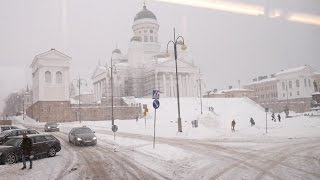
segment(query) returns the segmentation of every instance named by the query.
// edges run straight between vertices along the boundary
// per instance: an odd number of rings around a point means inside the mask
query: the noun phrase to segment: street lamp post
[[[177,44],[181,44],[181,42],[177,40],[182,39],[182,49],[186,49],[186,47],[184,43],[184,38],[182,36],[178,36],[176,39],[175,30],[174,28],[174,35],[173,40],[170,40],[167,44],[167,54],[169,54],[168,51],[168,45],[171,43],[173,43],[174,47],[174,53],[175,63],[176,75],[176,79],[177,95],[178,112],[178,132],[182,132],[182,126],[180,114],[180,107],[179,90],[178,74],[177,59]]]
[[[80,95],[81,91],[81,85],[83,84],[87,85],[87,81],[85,79],[81,79],[80,76],[80,74],[78,79],[74,79],[72,80],[77,82],[78,89],[79,89],[78,105],[79,119],[80,124],[81,122],[81,93]]]
[[[201,114],[203,114],[203,110],[202,99],[202,88],[201,79],[200,75],[201,77],[200,69],[199,67],[199,80],[198,78],[199,86],[199,92],[200,102],[201,110]]]
[[[110,75],[111,81],[111,107],[112,105],[111,111],[111,115],[112,127],[114,124],[114,114],[113,99],[113,60],[111,56],[111,64],[110,62],[111,66],[110,69],[111,67],[111,77]]]

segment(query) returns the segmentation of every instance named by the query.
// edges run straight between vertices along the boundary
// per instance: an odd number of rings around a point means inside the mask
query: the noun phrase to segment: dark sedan
[[[28,137],[32,140],[33,144],[33,150],[32,150],[34,158],[39,158],[44,156],[47,157],[52,157],[56,155],[56,153],[60,151],[61,149],[60,141],[53,136],[54,135],[40,134],[36,134],[32,135],[28,135]],[[7,163],[10,164],[16,163],[17,161],[21,160],[22,155],[21,154],[21,147],[20,147],[23,137],[21,136],[17,136],[15,137],[11,137],[7,142],[0,146],[0,163],[3,164]]]
[[[9,137],[18,136],[19,136],[25,133],[28,134],[38,134],[40,133],[35,130],[29,129],[11,129],[13,130],[8,130],[1,133],[0,134],[0,145],[1,145],[7,141],[8,141]]]
[[[44,131],[47,132],[59,131],[59,126],[58,128],[59,124],[58,123],[52,122],[47,122],[44,127]]]
[[[81,127],[72,128],[69,134],[69,142],[74,144],[77,145],[96,145],[97,143],[97,138],[94,133],[96,133],[89,128],[85,126]]]

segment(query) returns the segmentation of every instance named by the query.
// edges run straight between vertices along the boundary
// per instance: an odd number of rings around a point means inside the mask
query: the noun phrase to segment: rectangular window
[[[282,82],[282,89],[285,90],[285,84],[286,83]]]
[[[307,81],[308,80],[304,79],[304,86],[307,87]]]
[[[153,36],[150,36],[150,42],[153,42]]]
[[[299,80],[296,80],[296,87],[300,87],[300,85]]]
[[[297,91],[297,95],[300,95],[299,91]]]
[[[290,96],[291,98],[292,94],[290,91]]]
[[[283,97],[285,97],[285,93],[283,93]]]
[[[147,36],[144,36],[144,42],[148,42]]]
[[[292,81],[289,81],[289,88],[292,89]]]

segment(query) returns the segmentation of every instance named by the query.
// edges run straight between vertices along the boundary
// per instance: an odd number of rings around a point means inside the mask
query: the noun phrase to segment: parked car
[[[14,136],[19,136],[23,134],[23,133],[32,134],[38,134],[40,133],[35,130],[29,129],[11,129],[13,130],[8,130],[1,133],[0,134],[0,145],[1,145],[10,139],[8,138]]]
[[[69,133],[69,142],[74,144],[77,145],[96,145],[97,143],[97,138],[94,133],[96,133],[89,128],[85,126],[82,127],[80,127],[72,128],[70,132]]]
[[[61,149],[60,141],[52,135],[48,134],[32,134],[27,136],[32,140],[33,144],[33,148],[32,150],[34,158],[35,159],[45,156],[46,157],[52,157],[56,155],[56,153],[60,151]],[[10,164],[16,163],[16,162],[21,160],[22,156],[21,151],[21,147],[20,147],[23,137],[21,136],[14,136],[16,137],[11,137],[7,142],[0,146],[0,163],[3,164],[7,163]]]
[[[0,132],[1,132],[12,129],[20,129],[18,127],[10,125],[1,125],[0,128]]]
[[[59,124],[58,123],[52,122],[47,122],[44,127],[44,131],[47,132],[59,131],[59,126],[58,128]]]

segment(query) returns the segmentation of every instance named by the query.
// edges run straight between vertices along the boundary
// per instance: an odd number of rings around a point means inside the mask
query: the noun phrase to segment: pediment
[[[51,50],[40,54],[35,56],[35,57],[30,67],[33,67],[38,61],[39,60],[47,60],[52,59],[57,60],[68,61],[72,60],[70,59],[72,58],[67,55],[61,52],[54,49],[51,49]]]
[[[93,74],[91,78],[93,79],[98,76],[102,74],[106,73],[106,71],[104,67],[99,66],[98,65],[95,69]]]
[[[70,57],[65,54],[54,49],[51,50],[41,54],[37,55],[36,58],[41,59],[58,59],[67,60],[71,60],[71,57]]]

